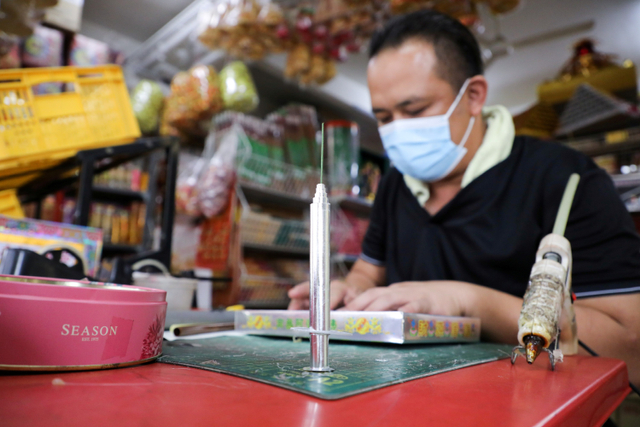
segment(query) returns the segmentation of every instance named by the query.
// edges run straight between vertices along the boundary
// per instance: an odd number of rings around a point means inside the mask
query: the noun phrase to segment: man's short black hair
[[[372,37],[369,49],[369,57],[373,58],[382,51],[389,48],[397,48],[407,41],[414,39],[425,41],[433,45],[438,62],[437,72],[440,77],[449,82],[455,92],[459,91],[466,79],[483,73],[483,61],[477,41],[471,32],[462,24],[454,18],[432,10],[425,9],[405,15],[398,16],[390,20],[385,27],[377,31]]]

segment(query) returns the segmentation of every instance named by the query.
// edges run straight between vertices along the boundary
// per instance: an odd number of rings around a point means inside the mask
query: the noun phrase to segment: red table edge
[[[601,427],[632,391],[629,385],[628,370],[626,363],[618,359],[608,358],[606,359],[617,360],[619,364],[598,380],[555,411],[536,424],[535,427],[544,426],[551,418],[558,417],[564,419],[558,424],[570,426],[576,425],[577,420],[570,418],[573,417],[583,415],[583,422],[579,425],[590,425],[596,427]],[[587,405],[593,401],[594,397],[598,397],[596,401],[602,402],[593,414],[601,413],[595,416],[598,422],[593,423],[593,419],[589,420],[587,413],[578,411],[571,411],[570,408],[582,405]],[[607,396],[617,396],[612,402],[607,403]]]

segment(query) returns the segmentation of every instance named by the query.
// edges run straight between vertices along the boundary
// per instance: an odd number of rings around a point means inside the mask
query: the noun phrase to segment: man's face
[[[430,43],[419,40],[409,40],[397,48],[386,49],[370,60],[368,67],[368,83],[373,111],[379,126],[386,124],[398,119],[422,117],[445,114],[453,102],[457,94],[448,82],[440,77],[437,72],[437,58],[433,47]],[[470,116],[466,93],[450,117],[451,137],[456,144],[461,140],[469,124]]]

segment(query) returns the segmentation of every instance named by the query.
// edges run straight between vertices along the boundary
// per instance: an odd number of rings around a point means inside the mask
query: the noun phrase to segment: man
[[[482,339],[515,344],[522,300],[540,240],[550,232],[570,173],[579,173],[581,178],[565,234],[573,248],[573,289],[578,298],[575,305],[579,339],[599,354],[626,360],[632,382],[640,383],[640,238],[609,177],[586,156],[555,143],[514,136],[513,120],[504,107],[484,107],[488,86],[482,74],[482,60],[476,40],[464,26],[453,19],[431,11],[422,11],[396,18],[372,38],[367,76],[373,109],[387,154],[395,165],[380,184],[360,257],[344,280],[331,283],[331,307],[352,310],[393,310],[482,318]],[[289,292],[291,309],[308,308],[308,284],[298,285]]]

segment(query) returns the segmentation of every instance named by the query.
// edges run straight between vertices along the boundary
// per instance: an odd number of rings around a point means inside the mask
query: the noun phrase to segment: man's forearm
[[[384,270],[378,271],[379,268],[375,267],[367,263],[363,265],[364,261],[358,259],[344,280],[349,286],[354,288],[361,292],[373,287],[382,285],[380,282],[382,278],[381,276]]]
[[[475,287],[475,296],[469,300],[469,303],[465,306],[463,315],[473,317],[479,317],[481,320],[481,335],[483,340],[497,342],[512,344],[517,345],[518,324],[518,320],[523,300],[514,296],[482,286],[471,285]]]
[[[578,338],[600,356],[622,359],[627,363],[630,381],[635,384],[640,384],[640,342],[638,338],[638,330],[640,326],[638,319],[628,316],[617,319],[599,309],[590,307],[589,303],[599,300],[600,305],[612,304],[620,306],[620,313],[625,309],[617,304],[615,300],[626,297],[609,297],[595,298],[588,300],[580,300],[575,303],[576,316],[578,327]],[[584,349],[580,347],[580,354],[588,354]]]

